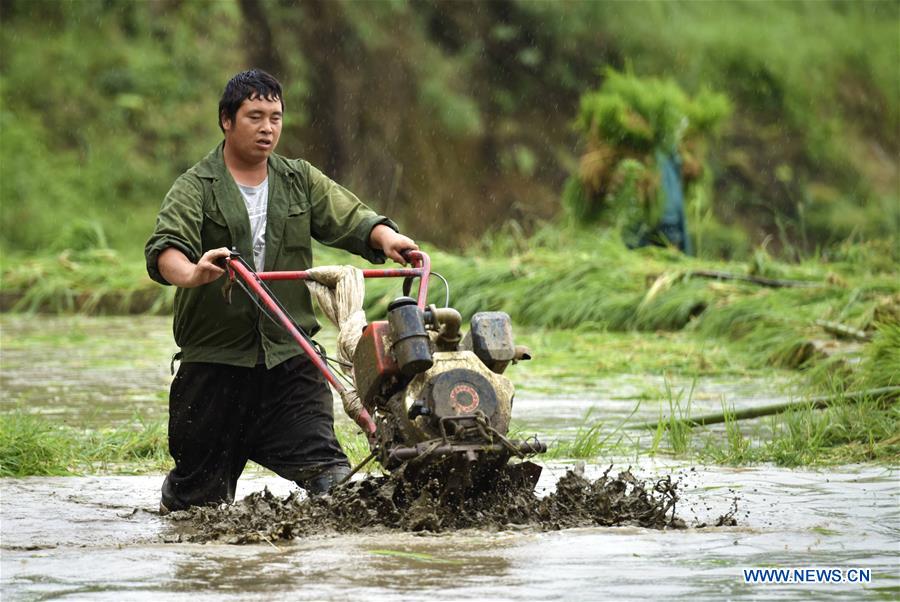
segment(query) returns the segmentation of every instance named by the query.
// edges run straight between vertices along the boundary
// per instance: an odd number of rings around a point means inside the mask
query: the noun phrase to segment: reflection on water
[[[684,496],[677,514],[695,524],[713,521],[739,496],[739,527],[659,532],[634,528],[595,528],[543,533],[529,530],[421,535],[389,531],[339,536],[325,534],[284,545],[227,546],[162,543],[176,526],[156,514],[162,476],[4,479],[0,481],[1,571],[3,600],[57,598],[108,600],[380,599],[385,600],[462,599],[583,600],[610,599],[719,599],[745,596],[784,599],[843,599],[881,593],[887,599],[900,595],[900,486],[895,470],[871,466],[799,471],[770,468],[691,468],[642,460],[636,472],[645,477],[674,471],[681,476]],[[29,318],[2,315],[1,409],[37,412],[78,424],[126,422],[136,416],[164,416],[172,345],[169,318]],[[622,376],[548,394],[539,379],[520,384],[514,412],[523,429],[559,437],[572,430],[590,406],[613,424],[635,409],[631,397],[647,389],[646,376]],[[743,585],[741,567],[864,567],[874,570],[870,585]],[[740,406],[769,402],[772,388],[747,380],[697,382],[696,411],[717,411],[723,393]],[[267,486],[280,496],[289,493],[292,483],[259,474],[241,479],[238,497]],[[566,467],[552,464],[544,472],[538,491],[551,489]],[[653,419],[659,414],[656,402],[643,402],[635,420]],[[587,476],[595,478],[606,466],[589,466]]]

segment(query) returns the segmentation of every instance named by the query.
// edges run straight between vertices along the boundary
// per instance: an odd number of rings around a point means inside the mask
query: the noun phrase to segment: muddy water
[[[631,527],[574,529],[552,532],[467,530],[438,535],[418,535],[386,529],[361,534],[307,537],[290,542],[242,546],[159,543],[178,535],[179,524],[155,515],[160,477],[45,478],[9,479],[2,481],[2,599],[207,599],[211,600],[280,599],[475,599],[594,600],[599,599],[718,599],[744,597],[815,600],[870,596],[879,591],[888,599],[899,592],[898,541],[900,537],[897,474],[880,468],[851,467],[824,472],[753,469],[687,469],[646,463],[641,471],[650,474],[673,471],[682,475],[684,488],[681,515],[703,523],[728,510],[735,489],[739,497],[742,527],[658,531]],[[870,568],[874,577],[870,585],[744,585],[741,567],[829,566]],[[253,476],[240,482],[239,496],[267,487],[285,496],[291,488],[279,479]],[[538,488],[551,489],[565,467],[547,469]],[[589,467],[596,477],[600,468]]]
[[[0,336],[3,340],[0,355],[0,410],[6,412],[14,409],[51,416],[68,423],[106,425],[126,422],[137,416],[148,418],[161,416],[166,409],[167,389],[170,380],[169,359],[177,349],[172,341],[170,317],[117,317],[103,318],[0,315]]]
[[[690,402],[690,412],[694,416],[722,411],[723,398],[737,409],[769,404],[781,397],[785,382],[765,383],[753,378],[702,379],[695,383],[686,378],[640,375],[623,375],[598,379],[590,387],[558,385],[556,394],[548,395],[546,382],[531,387],[526,381],[521,387],[514,373],[509,374],[517,386],[514,413],[515,428],[528,433],[570,435],[584,424],[585,417],[590,410],[590,421],[603,420],[605,428],[612,430],[623,424],[650,422],[670,413],[668,402],[641,400],[648,390],[665,391],[666,385],[673,389],[673,396],[681,395],[685,410],[692,385],[695,390]]]
[[[630,527],[572,529],[548,532],[530,527],[501,530],[467,530],[436,534],[413,534],[386,528],[354,534],[322,535],[243,546],[172,543],[183,535],[183,526],[156,514],[161,476],[3,479],[0,483],[0,583],[3,600],[34,599],[226,599],[532,599],[537,600],[774,598],[797,599],[896,598],[900,593],[900,484],[896,470],[867,466],[811,471],[764,467],[745,469],[687,467],[642,460],[632,468],[639,477],[673,474],[682,482],[678,515],[693,525],[714,522],[738,497],[738,527],[655,530]],[[1,316],[0,409],[38,412],[66,422],[107,424],[144,416],[164,416],[170,344],[168,318],[36,319]],[[532,383],[520,383],[515,415],[526,428],[563,438],[591,406],[601,416],[627,416],[648,380],[642,376],[618,377],[549,397],[538,374]],[[871,568],[873,582],[867,585],[744,585],[741,568],[810,566]],[[740,406],[770,401],[775,392],[769,382],[698,382],[695,410],[718,409],[718,396],[725,393]],[[291,483],[261,474],[249,474],[239,483],[239,498],[267,487],[281,497],[291,492]],[[537,493],[549,494],[569,466],[555,463],[546,467]],[[634,419],[656,418],[659,407],[646,401]],[[588,465],[585,477],[598,478],[606,466]]]

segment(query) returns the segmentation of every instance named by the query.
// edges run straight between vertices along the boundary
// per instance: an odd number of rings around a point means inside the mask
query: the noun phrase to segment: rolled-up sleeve
[[[145,246],[145,256],[148,275],[155,281],[165,285],[171,284],[161,274],[158,267],[158,257],[161,252],[170,247],[176,248],[186,255],[192,262],[196,262],[201,255],[201,229],[203,217],[202,204],[202,189],[194,176],[184,174],[177,179],[165,198],[158,214],[154,231]]]
[[[351,192],[326,176],[319,170],[304,162],[304,167],[308,172],[308,194],[311,205],[311,233],[314,238],[325,245],[340,248],[361,256],[373,263],[380,264],[385,262],[386,258],[382,251],[370,247],[369,242],[371,231],[376,225],[383,224],[399,232],[399,228],[392,220],[377,214],[362,202]]]

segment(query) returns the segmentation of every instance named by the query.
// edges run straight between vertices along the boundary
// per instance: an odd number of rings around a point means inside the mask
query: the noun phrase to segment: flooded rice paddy
[[[768,466],[737,468],[700,466],[643,458],[612,458],[585,467],[585,478],[598,479],[611,463],[644,479],[671,474],[679,484],[678,513],[688,529],[652,529],[630,526],[544,530],[533,526],[477,528],[423,534],[400,531],[388,525],[353,533],[318,533],[287,541],[262,538],[252,545],[181,543],[186,525],[157,515],[161,475],[134,476],[38,477],[0,480],[0,582],[3,600],[83,599],[88,600],[454,599],[590,600],[605,599],[896,599],[900,594],[900,481],[895,467],[850,466],[817,470],[789,470]],[[164,417],[172,347],[169,318],[29,318],[2,316],[1,411],[32,411],[69,424],[119,425],[140,417]],[[614,423],[631,414],[648,387],[660,388],[662,377],[618,376],[555,391],[537,367],[511,373],[518,387],[515,415],[521,429],[561,440],[572,434],[588,409]],[[854,567],[872,570],[869,584],[744,584],[743,567]],[[771,402],[779,389],[771,382],[737,378],[697,382],[694,408],[699,412],[718,411],[723,394],[738,407]],[[250,472],[239,483],[238,498],[268,488],[275,496],[287,496],[296,486],[266,473]],[[549,496],[573,462],[547,463],[536,493]],[[640,422],[660,415],[657,401],[643,401],[631,419]],[[702,528],[730,510],[737,499],[737,526]]]
[[[171,317],[29,317],[0,314],[0,335],[2,339],[2,365],[0,369],[0,411],[19,410],[53,417],[74,425],[109,425],[127,423],[137,417],[151,419],[165,416],[170,375],[170,359],[177,350],[171,338]],[[612,426],[630,416],[636,423],[659,417],[658,399],[668,385],[672,390],[688,392],[694,384],[691,407],[696,413],[719,412],[724,397],[738,409],[771,402],[784,383],[741,376],[702,380],[695,384],[691,378],[656,374],[615,374],[593,379],[580,374],[565,376],[541,363],[539,350],[534,350],[537,359],[511,368],[507,374],[516,386],[514,421],[521,430],[553,434],[575,431],[589,410]],[[325,329],[315,337],[329,349],[334,349],[335,330]],[[650,395],[652,402],[639,400]]]

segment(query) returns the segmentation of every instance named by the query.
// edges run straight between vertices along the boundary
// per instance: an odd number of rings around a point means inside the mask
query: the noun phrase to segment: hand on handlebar
[[[370,235],[370,246],[383,251],[385,255],[401,265],[406,265],[407,259],[404,255],[410,251],[414,251],[419,249],[418,245],[411,239],[397,232],[385,225],[379,224],[374,227]]]
[[[197,286],[217,280],[225,271],[225,260],[232,254],[229,249],[223,247],[210,250],[203,254],[195,266],[192,280],[195,286]]]

